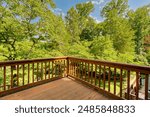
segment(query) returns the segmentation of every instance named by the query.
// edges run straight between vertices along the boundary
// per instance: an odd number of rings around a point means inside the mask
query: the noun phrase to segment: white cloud
[[[58,8],[56,8],[55,7],[54,12],[62,12],[62,9]]]
[[[91,0],[92,4],[97,5],[99,5],[105,1],[103,0]]]

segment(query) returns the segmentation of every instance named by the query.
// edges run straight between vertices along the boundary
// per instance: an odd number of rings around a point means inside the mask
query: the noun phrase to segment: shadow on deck
[[[15,93],[5,96],[0,98],[0,100],[105,100],[112,99],[106,95],[103,95],[86,85],[79,82],[80,81],[76,81],[73,79],[67,78],[64,78],[54,81],[41,85],[28,89]]]

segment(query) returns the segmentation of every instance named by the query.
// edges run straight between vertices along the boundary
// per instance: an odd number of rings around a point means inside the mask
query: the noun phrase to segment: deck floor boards
[[[41,85],[28,89],[12,94],[5,96],[0,98],[0,100],[107,100],[112,98],[108,97],[107,97],[101,94],[87,86],[81,83],[68,78],[64,78],[54,81]]]

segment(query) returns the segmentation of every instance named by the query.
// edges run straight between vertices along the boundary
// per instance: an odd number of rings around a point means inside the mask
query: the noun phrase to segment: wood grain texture
[[[104,100],[111,99],[101,94],[87,86],[83,85],[83,84],[68,78],[63,78],[52,82],[41,85],[25,90],[12,94],[11,94],[7,96],[1,97],[0,100]]]

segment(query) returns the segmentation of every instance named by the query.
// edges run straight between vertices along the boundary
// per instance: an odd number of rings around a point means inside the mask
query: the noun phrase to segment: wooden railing
[[[102,61],[84,59],[72,57],[61,57],[57,58],[41,59],[28,60],[12,61],[4,62],[0,62],[0,96],[2,96],[21,90],[41,84],[54,80],[68,76],[80,81],[92,87],[106,95],[110,96],[116,99],[149,99],[150,97],[148,94],[149,81],[150,73],[150,67],[133,65],[118,63]]]
[[[40,84],[60,78],[65,77],[65,73],[67,66],[66,57],[61,57],[57,58],[43,59],[25,60],[13,61],[4,62],[0,62],[0,96],[2,96],[8,94],[24,89]]]
[[[74,77],[75,78],[83,82],[108,95],[117,99],[146,99],[150,98],[148,95],[148,85],[150,74],[150,67],[133,65],[118,63],[102,61],[92,60],[76,58],[72,57],[68,57],[68,65],[69,63],[68,70],[68,76]],[[145,84],[142,84],[142,82],[145,82]]]

